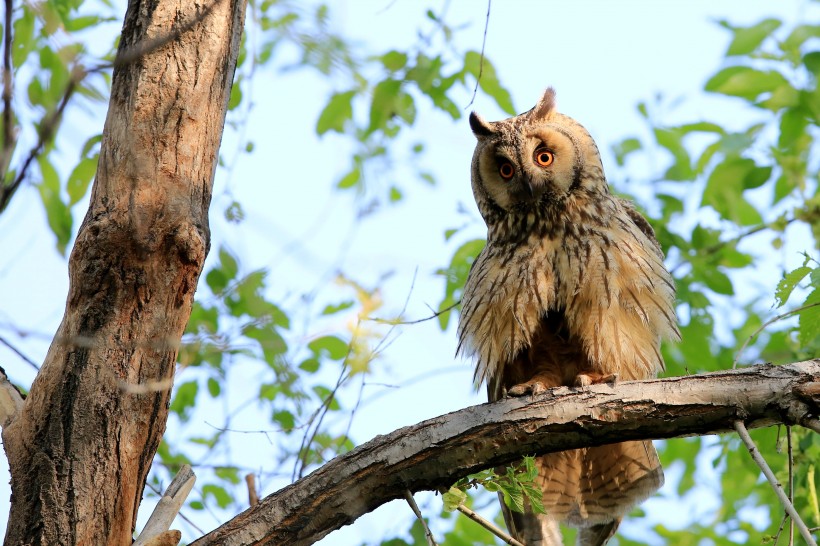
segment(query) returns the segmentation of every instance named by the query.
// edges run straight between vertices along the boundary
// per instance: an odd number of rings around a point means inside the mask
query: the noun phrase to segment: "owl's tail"
[[[578,546],[602,546],[613,536],[622,518],[637,504],[652,495],[663,483],[663,472],[655,449],[650,441],[635,441],[550,454],[537,458],[538,474],[547,515],[536,515],[528,510],[526,514],[505,513],[505,517],[514,537],[528,546],[557,546],[562,544],[557,521],[579,528],[577,542]]]

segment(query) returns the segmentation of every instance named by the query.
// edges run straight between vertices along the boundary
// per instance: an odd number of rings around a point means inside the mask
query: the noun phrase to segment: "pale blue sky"
[[[247,124],[247,137],[256,143],[255,153],[241,157],[229,178],[230,197],[226,192],[226,170],[218,170],[212,213],[213,249],[224,243],[242,258],[243,269],[271,268],[271,293],[293,309],[303,291],[319,288],[321,299],[342,299],[326,281],[339,266],[360,282],[373,285],[387,269],[395,274],[384,284],[385,315],[400,311],[409,294],[406,317],[425,317],[443,296],[442,280],[430,274],[447,263],[458,242],[485,234],[470,193],[469,167],[474,141],[464,118],[454,123],[442,114],[430,112],[425,98],[418,101],[419,117],[411,139],[426,142],[424,164],[440,182],[435,189],[404,179],[407,201],[397,207],[379,209],[356,228],[351,212],[357,206],[351,195],[328,192],[349,165],[346,145],[335,135],[317,140],[313,129],[319,112],[331,92],[345,90],[345,82],[329,83],[306,71],[280,75],[267,70],[257,72],[252,96],[256,106]],[[605,153],[605,168],[614,167],[609,147],[623,137],[646,131],[634,105],[639,101],[651,101],[658,93],[680,102],[665,113],[664,122],[711,118],[733,124],[739,111],[726,99],[701,95],[704,81],[720,67],[730,35],[715,22],[726,18],[736,25],[752,24],[771,14],[787,21],[820,20],[817,7],[802,1],[566,1],[562,2],[497,0],[493,4],[485,51],[520,111],[529,109],[547,85],[557,89],[559,109],[584,123]],[[370,387],[367,394],[383,393],[362,408],[350,431],[358,442],[418,421],[484,401],[483,394],[473,393],[471,364],[454,358],[455,329],[442,333],[433,321],[406,328],[386,351],[372,382],[392,385],[398,388]],[[66,263],[54,250],[35,188],[24,187],[0,220],[0,332],[40,363],[62,315],[67,287]],[[412,45],[427,3],[408,0],[352,1],[331,3],[331,19],[339,31],[378,51]],[[385,532],[406,530],[411,512],[396,501],[325,539],[322,544],[345,545],[375,540]],[[455,48],[480,50],[487,3],[475,0],[452,0],[446,20],[457,28]],[[270,467],[274,452],[262,435],[234,437],[236,462],[247,467]],[[76,157],[73,147],[101,128],[104,110],[69,118],[82,121],[64,129],[60,144],[67,165]],[[15,381],[30,383],[34,371],[0,345],[0,363]],[[238,226],[227,225],[221,213],[233,197],[243,203],[248,219]],[[472,107],[490,120],[507,117],[480,93]],[[0,513],[8,513],[7,464],[0,462]],[[266,428],[251,411],[238,429]],[[237,370],[237,385],[254,385],[256,373]],[[443,231],[469,224],[456,241],[444,242]],[[222,150],[230,158],[236,145],[235,134],[228,132]],[[208,427],[207,407],[188,426]],[[194,514],[202,527],[213,528],[219,519]],[[191,430],[170,422],[169,434]],[[242,400],[242,387],[234,387],[233,402]],[[467,106],[470,93],[463,92],[459,105]],[[285,483],[269,483],[265,495]],[[667,511],[662,500],[648,506]],[[799,258],[784,254],[780,257],[794,264]],[[85,212],[80,206],[75,214],[78,224]],[[690,502],[678,512],[697,510]],[[626,188],[640,196],[642,188]],[[460,205],[470,214],[458,214]]]

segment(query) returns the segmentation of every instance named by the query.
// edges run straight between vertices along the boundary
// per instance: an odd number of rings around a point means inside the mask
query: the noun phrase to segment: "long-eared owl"
[[[490,402],[507,395],[537,394],[553,386],[578,387],[609,380],[634,380],[654,377],[664,366],[660,350],[661,339],[680,339],[674,310],[675,288],[652,228],[631,203],[610,193],[598,148],[588,132],[573,119],[556,111],[554,90],[548,88],[534,109],[504,121],[488,122],[473,112],[469,123],[478,142],[472,159],[472,190],[480,212],[488,227],[487,243],[473,264],[464,290],[459,328],[459,352],[476,357],[476,382],[486,382]],[[529,545],[561,545],[558,521],[578,528],[578,545],[604,545],[616,530],[624,514],[663,485],[663,474],[656,451],[650,441],[631,441],[618,444],[554,453],[536,458],[546,514],[512,513],[503,506],[505,519],[514,537]]]

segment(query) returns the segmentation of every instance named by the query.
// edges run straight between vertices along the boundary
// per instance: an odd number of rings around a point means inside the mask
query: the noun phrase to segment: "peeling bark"
[[[165,428],[178,345],[190,314],[194,292],[210,243],[208,212],[217,157],[237,57],[245,7],[244,0],[130,0],[120,43],[121,57],[143,44],[184,29],[168,41],[116,67],[91,202],[69,260],[70,285],[65,315],[19,416],[2,431],[10,466],[12,495],[6,544],[129,545],[146,477]],[[165,388],[139,390],[127,387],[153,382]]]
[[[493,403],[470,407],[380,436],[333,460],[302,479],[272,495],[196,541],[191,546],[220,545],[307,545],[391,500],[402,498],[406,491],[438,490],[469,474],[517,460],[524,456],[625,441],[712,434],[733,430],[735,421],[743,420],[748,428],[774,425],[780,423],[804,425],[817,430],[820,407],[820,359],[782,366],[760,365],[742,369],[691,376],[593,386],[581,389],[557,388],[537,397],[509,398]]]

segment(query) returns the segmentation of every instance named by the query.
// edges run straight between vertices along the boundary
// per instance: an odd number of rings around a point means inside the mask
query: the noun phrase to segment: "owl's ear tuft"
[[[529,113],[529,117],[535,121],[542,121],[548,119],[555,109],[556,102],[555,98],[556,92],[552,87],[548,87],[545,91],[537,104]]]
[[[471,112],[469,119],[469,123],[473,133],[478,138],[488,137],[493,135],[496,132],[488,122],[475,112]]]

